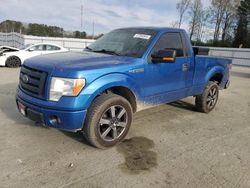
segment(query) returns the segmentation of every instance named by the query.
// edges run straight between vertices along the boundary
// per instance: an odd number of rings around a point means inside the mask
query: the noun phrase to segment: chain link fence
[[[18,48],[23,46],[24,44],[24,39],[23,35],[20,35],[22,34],[11,32],[13,33],[1,33],[0,31],[0,46],[10,46]]]

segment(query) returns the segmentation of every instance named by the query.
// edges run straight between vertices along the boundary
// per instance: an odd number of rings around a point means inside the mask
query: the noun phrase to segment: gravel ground
[[[250,68],[238,67],[233,67],[230,89],[221,91],[219,101],[215,110],[209,114],[196,112],[194,106],[194,98],[190,97],[180,101],[143,111],[136,114],[127,140],[118,146],[107,150],[99,150],[88,145],[80,133],[69,133],[36,125],[31,121],[23,117],[17,112],[15,104],[15,89],[17,85],[19,69],[11,69],[0,67],[0,179],[0,187],[87,187],[91,188],[108,187],[195,187],[250,187]]]

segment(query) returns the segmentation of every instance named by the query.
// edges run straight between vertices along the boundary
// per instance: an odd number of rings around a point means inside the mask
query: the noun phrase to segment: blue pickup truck
[[[106,148],[114,145],[122,141],[128,132],[132,121],[133,113],[143,109],[175,101],[190,96],[194,96],[196,106],[198,111],[207,113],[214,109],[218,100],[219,90],[229,87],[229,77],[232,60],[204,55],[204,50],[197,48],[192,48],[189,38],[183,29],[146,27],[142,28],[124,28],[115,30],[105,35],[89,46],[82,52],[67,52],[48,55],[44,55],[26,60],[21,68],[19,85],[17,89],[16,100],[19,111],[25,116],[34,121],[42,123],[47,126],[70,131],[82,131],[91,144],[99,148]]]

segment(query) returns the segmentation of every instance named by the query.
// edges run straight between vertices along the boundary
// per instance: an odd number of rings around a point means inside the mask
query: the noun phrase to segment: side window
[[[151,53],[158,52],[156,51],[167,49],[175,49],[177,52],[177,57],[183,57],[184,55],[184,50],[182,41],[180,33],[167,33],[162,35],[154,47]]]
[[[50,45],[46,45],[46,50],[49,51],[53,51],[60,50],[60,48],[56,46]]]
[[[45,45],[37,45],[32,47],[31,46],[30,50],[37,51],[44,51],[45,49]]]

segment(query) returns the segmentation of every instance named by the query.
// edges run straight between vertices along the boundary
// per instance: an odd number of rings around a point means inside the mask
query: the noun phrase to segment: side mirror
[[[176,59],[176,52],[177,54],[176,50],[160,50],[156,52],[155,51],[152,55],[151,53],[152,61],[154,63],[174,63]]]
[[[30,52],[33,52],[35,50],[31,48],[27,50]]]

